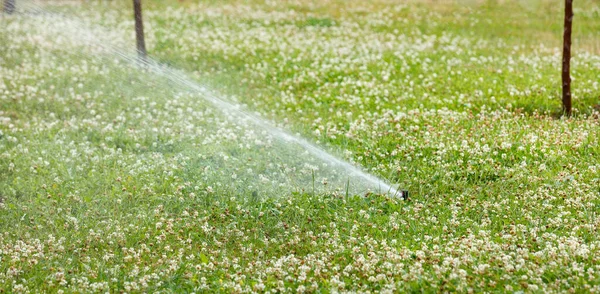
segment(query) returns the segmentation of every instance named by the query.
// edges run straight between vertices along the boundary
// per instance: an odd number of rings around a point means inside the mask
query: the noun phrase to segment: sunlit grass
[[[68,39],[59,49],[43,27],[32,28],[31,16],[1,17],[0,47],[0,292],[264,292],[364,291],[587,292],[600,289],[599,249],[600,139],[598,118],[600,58],[596,47],[600,25],[598,2],[588,1],[575,3],[573,78],[575,117],[560,118],[560,51],[562,7],[551,1],[384,1],[145,1],[149,54],[255,111],[410,191],[410,201],[376,195],[314,194],[310,184],[295,193],[282,188],[276,197],[267,197],[256,182],[243,182],[244,174],[267,168],[270,157],[253,136],[223,119],[220,114],[193,94],[180,92],[169,82],[103,55],[92,57]],[[68,15],[75,14],[113,30],[133,45],[133,26],[127,4],[115,1],[79,3],[47,8]],[[245,172],[247,164],[222,156],[238,152],[258,162]],[[303,160],[296,152],[284,155]]]

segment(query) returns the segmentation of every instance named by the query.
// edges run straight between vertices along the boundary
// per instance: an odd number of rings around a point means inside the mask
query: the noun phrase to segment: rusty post
[[[137,46],[137,50],[140,61],[145,62],[147,54],[145,44],[142,15],[141,0],[133,0],[134,9],[135,25],[136,36]]]
[[[4,0],[4,8],[3,6],[4,13],[8,14],[12,14],[14,12],[15,8],[15,0]]]
[[[563,110],[565,115],[570,116],[572,112],[571,82],[570,71],[571,47],[572,24],[573,16],[573,8],[572,6],[573,0],[565,0],[564,34],[563,35],[563,48],[562,71],[562,98]]]

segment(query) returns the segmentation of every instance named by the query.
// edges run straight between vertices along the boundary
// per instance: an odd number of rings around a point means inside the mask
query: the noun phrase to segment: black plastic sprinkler
[[[142,15],[141,0],[133,0],[134,11],[136,36],[138,56],[141,62],[145,63],[147,55],[145,44],[143,25]]]
[[[401,191],[401,195],[403,199],[404,200],[408,200],[409,198],[409,194],[408,190],[403,190]]]

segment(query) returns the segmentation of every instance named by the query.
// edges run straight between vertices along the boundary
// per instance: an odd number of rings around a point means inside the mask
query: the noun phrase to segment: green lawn
[[[375,193],[353,193],[344,190],[344,181],[366,186],[286,141],[282,140],[234,114],[221,112],[199,94],[161,75],[111,55],[112,46],[133,50],[135,42],[130,1],[40,2],[52,14],[33,12],[27,1],[16,0],[22,13],[0,17],[0,293],[163,292],[519,292],[600,292],[600,112],[600,2],[592,0],[575,1],[574,37],[572,66],[574,117],[560,117],[560,78],[563,7],[554,0],[383,1],[148,0],[143,2],[148,53],[158,61],[183,72],[189,79],[215,91],[216,95],[307,139],[390,183],[410,191],[409,201]]]

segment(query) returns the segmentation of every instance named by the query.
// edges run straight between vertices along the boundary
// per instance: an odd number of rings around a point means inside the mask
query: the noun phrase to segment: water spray
[[[300,150],[304,153],[309,154],[320,167],[322,173],[336,177],[336,183],[339,187],[346,186],[344,190],[348,191],[352,185],[352,193],[359,193],[370,192],[382,193],[408,200],[408,191],[399,191],[383,180],[335,156],[300,136],[294,135],[278,127],[266,120],[244,109],[241,105],[229,101],[225,99],[215,91],[193,80],[185,73],[157,62],[146,55],[141,14],[141,5],[140,0],[134,0],[134,14],[136,18],[137,56],[133,55],[108,41],[99,39],[92,28],[86,26],[84,22],[51,13],[38,6],[34,8],[53,17],[58,17],[81,36],[74,39],[74,42],[85,42],[82,46],[94,45],[110,55],[116,56],[129,64],[137,67],[141,61],[145,72],[165,79],[176,88],[186,90],[200,97],[210,105],[222,113],[231,122],[245,127],[254,126],[264,131],[270,137],[277,139],[286,150],[273,151],[283,153],[283,157],[297,157],[291,161],[295,165],[301,165],[308,161],[301,157]],[[285,182],[294,182],[294,175],[289,175]],[[296,173],[300,167],[294,166],[289,169]],[[299,181],[304,188],[308,187],[309,183]],[[269,161],[273,160],[268,157],[262,160]],[[310,178],[314,179],[314,171]],[[70,33],[67,37],[74,38]],[[327,185],[326,180],[323,185]]]

